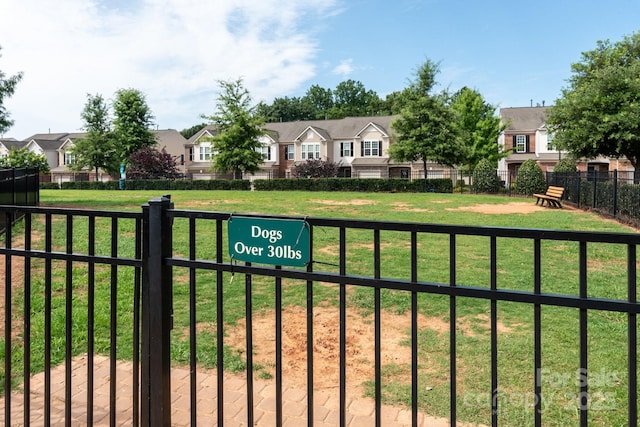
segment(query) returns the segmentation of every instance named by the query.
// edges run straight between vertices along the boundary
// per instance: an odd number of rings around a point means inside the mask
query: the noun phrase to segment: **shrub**
[[[577,171],[577,166],[576,161],[570,158],[565,157],[559,160],[556,164],[554,168],[554,172],[559,173],[572,173]]]
[[[500,179],[494,167],[490,161],[486,159],[482,159],[477,165],[474,171],[473,182],[474,188],[476,192],[489,193],[497,193],[500,189]]]
[[[516,185],[516,193],[523,195],[527,195],[531,196],[535,193],[543,193],[546,191],[547,185],[544,174],[538,164],[532,159],[528,159],[522,164],[518,170],[515,183]]]
[[[333,162],[320,159],[310,159],[293,167],[293,175],[298,178],[332,178],[337,176],[339,168],[338,164]]]
[[[426,180],[422,179],[410,181],[406,179],[380,179],[368,178],[364,179],[352,178],[347,179],[343,178],[314,178],[310,179],[287,179],[253,180],[255,190],[260,191],[342,191],[365,192],[426,192],[449,193],[453,192],[452,181],[449,179],[430,179]]]

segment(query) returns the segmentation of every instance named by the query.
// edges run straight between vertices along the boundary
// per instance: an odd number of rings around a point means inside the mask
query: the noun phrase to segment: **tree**
[[[608,41],[598,41],[596,49],[582,53],[581,61],[571,65],[572,73],[568,87],[562,89],[562,95],[550,109],[547,124],[554,135],[554,145],[559,148],[568,150],[577,157],[593,158],[600,155],[618,158],[625,155],[636,171],[640,171],[640,95],[640,31],[614,44]]]
[[[218,132],[216,136],[212,137],[214,155],[212,163],[212,169],[221,172],[233,172],[235,179],[240,179],[243,172],[253,173],[259,170],[259,166],[263,161],[263,156],[256,150],[262,145],[258,138],[266,134],[263,129],[264,119],[255,113],[255,106],[251,106],[251,97],[247,89],[243,85],[242,78],[234,81],[218,81],[221,91],[218,100],[216,113],[211,116],[203,116],[213,124]]]
[[[487,159],[481,159],[477,164],[474,170],[473,181],[473,186],[475,191],[485,193],[497,193],[500,189],[501,185],[500,178],[497,174],[495,165]]]
[[[204,123],[201,123],[182,130],[181,129],[180,133],[185,139],[189,139],[190,138],[202,129],[208,124]]]
[[[21,72],[7,78],[4,73],[0,69],[0,135],[4,134],[9,129],[10,129],[14,122],[10,119],[10,115],[4,106],[4,99],[10,97],[14,94],[17,83],[21,80],[23,75]]]
[[[452,107],[457,115],[456,122],[459,128],[460,140],[463,146],[461,165],[467,166],[469,171],[473,171],[481,160],[486,159],[497,168],[497,161],[507,156],[509,152],[502,149],[497,142],[501,133],[506,127],[495,113],[496,107],[486,102],[478,91],[464,87],[454,94],[452,101]]]
[[[129,155],[143,147],[150,147],[156,144],[155,136],[150,129],[153,125],[153,116],[149,107],[146,102],[144,94],[138,90],[134,89],[121,89],[116,92],[113,104],[114,117],[113,124],[113,133],[118,153],[119,160],[124,164],[128,164]]]
[[[338,176],[339,164],[331,161],[319,159],[309,159],[304,162],[297,164],[294,168],[294,176],[297,178],[329,178]]]
[[[175,179],[179,176],[176,163],[172,156],[163,149],[159,151],[150,147],[143,147],[130,155],[129,159],[130,163],[127,169],[127,179]]]
[[[428,60],[416,71],[416,77],[402,93],[403,105],[399,118],[394,121],[391,126],[398,133],[398,139],[396,143],[391,145],[389,149],[389,155],[391,159],[399,162],[412,161],[421,161],[423,164],[425,180],[427,176],[427,161],[431,160],[444,165],[451,166],[459,164],[462,159],[462,149],[458,137],[458,129],[455,123],[455,114],[449,103],[449,97],[447,93],[430,94],[435,84],[435,77],[439,71],[439,65]]]
[[[120,160],[117,156],[117,151],[114,138],[111,129],[111,124],[108,106],[102,96],[98,94],[94,95],[87,94],[87,101],[81,115],[84,124],[83,129],[87,132],[85,136],[74,141],[74,145],[69,151],[74,157],[74,161],[68,166],[72,170],[79,171],[86,167],[95,170],[95,179],[98,180],[98,170],[101,168],[107,171],[112,176],[116,174],[119,166]]]
[[[315,119],[326,119],[330,111],[334,105],[333,90],[323,88],[318,85],[312,85],[307,91],[303,98],[309,103],[314,113]]]
[[[338,119],[346,117],[363,116],[372,115],[378,112],[381,106],[382,101],[374,91],[366,89],[360,81],[348,80],[338,84],[335,90],[333,91],[334,103],[333,107],[329,111],[329,118]]]
[[[0,167],[9,168],[25,168],[23,167],[37,168],[39,172],[45,174],[50,172],[50,168],[46,156],[43,154],[37,154],[31,151],[26,147],[18,149],[13,147],[5,157],[0,158]]]

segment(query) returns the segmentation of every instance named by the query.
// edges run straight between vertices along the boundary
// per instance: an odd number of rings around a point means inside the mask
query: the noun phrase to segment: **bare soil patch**
[[[339,386],[340,336],[340,323],[339,312],[336,307],[314,307],[313,317],[314,321],[313,339],[314,387],[318,389],[333,389]],[[347,309],[346,332],[346,356],[347,388],[362,396],[365,381],[374,381],[375,358],[374,325],[374,316],[364,316],[355,309]],[[302,388],[306,387],[307,375],[307,311],[301,307],[287,307],[282,314],[282,373],[287,382]],[[392,364],[399,367],[407,376],[406,380],[410,382],[411,350],[409,343],[411,324],[410,312],[402,315],[382,311],[381,316],[381,357],[383,365]],[[271,312],[254,315],[252,319],[254,362],[263,366],[265,370],[275,377],[275,314]],[[227,330],[224,343],[242,352],[246,345],[246,322],[242,320],[235,326]],[[478,316],[477,318],[460,318],[456,327],[464,333],[472,336],[478,333],[478,327],[489,330],[490,325],[487,317]],[[419,329],[430,329],[446,335],[449,330],[449,323],[441,318],[418,315],[418,325]],[[509,333],[511,329],[500,323],[497,330],[501,333]]]
[[[544,210],[549,208],[534,204],[531,200],[531,202],[513,202],[502,204],[478,204],[470,206],[466,206],[457,208],[446,208],[446,210],[468,211],[486,214],[512,214],[517,213],[526,214]]]

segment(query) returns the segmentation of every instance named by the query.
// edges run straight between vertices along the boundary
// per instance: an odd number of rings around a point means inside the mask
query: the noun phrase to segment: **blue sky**
[[[334,0],[69,0],[0,0],[0,69],[9,76],[21,70],[25,75],[14,96],[4,102],[16,124],[3,136],[24,139],[36,133],[82,131],[80,115],[88,94],[101,94],[109,101],[118,88],[137,88],[145,94],[158,128],[183,129],[202,122],[201,114],[214,114],[219,80],[243,79],[254,100],[270,103],[275,97],[302,96],[314,84],[331,89],[346,79],[359,81],[382,97],[407,86],[417,67],[427,59],[440,63],[439,87],[456,90],[466,85],[479,91],[489,102],[502,108],[555,103],[571,73],[570,65],[580,60],[582,52],[594,49],[598,40],[617,41],[640,30],[640,0],[543,0],[539,1],[501,0],[398,0],[394,1]]]

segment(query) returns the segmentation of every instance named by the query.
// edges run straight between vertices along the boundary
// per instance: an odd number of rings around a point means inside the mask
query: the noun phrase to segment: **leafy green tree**
[[[235,179],[241,179],[243,173],[254,173],[258,170],[264,159],[257,149],[261,144],[258,138],[266,133],[263,129],[264,119],[255,113],[256,107],[251,105],[252,98],[243,84],[242,79],[232,81],[218,81],[221,91],[218,99],[217,110],[213,116],[202,116],[213,124],[219,133],[212,138],[214,155],[212,163],[212,169],[219,172],[233,172]]]
[[[117,156],[117,151],[114,138],[111,129],[111,122],[108,105],[102,96],[98,94],[94,95],[87,94],[87,101],[81,114],[82,119],[84,124],[83,128],[86,132],[85,136],[74,141],[73,146],[69,151],[74,155],[74,162],[68,167],[72,170],[79,171],[86,167],[95,170],[95,179],[98,180],[98,172],[100,168],[106,170],[110,175],[115,176],[117,174],[120,160]]]
[[[545,193],[547,186],[544,174],[539,165],[532,158],[524,161],[518,170],[515,183],[515,190],[517,194],[530,196],[536,193]]]
[[[330,109],[329,114],[330,118],[338,119],[346,117],[363,116],[373,115],[378,111],[382,102],[378,96],[374,91],[367,90],[361,82],[352,80],[348,80],[338,84],[336,88],[333,92],[334,100],[334,106]]]
[[[181,129],[180,133],[185,139],[189,139],[190,138],[202,129],[208,124],[204,123],[201,123],[182,130]]]
[[[46,156],[43,154],[37,154],[31,151],[26,147],[18,149],[12,148],[6,156],[0,159],[0,167],[5,168],[25,168],[23,167],[37,168],[40,173],[50,173],[50,168]]]
[[[394,121],[391,126],[398,134],[397,142],[391,145],[388,152],[391,159],[399,162],[412,161],[421,161],[423,164],[425,180],[427,176],[427,161],[431,160],[450,167],[461,163],[463,148],[459,142],[458,134],[459,130],[455,122],[455,113],[449,104],[449,97],[446,93],[432,94],[435,83],[435,78],[439,70],[439,65],[428,60],[416,71],[416,77],[402,93],[402,102],[403,106],[399,118]]]
[[[118,156],[121,162],[128,164],[129,155],[143,147],[150,147],[156,144],[155,136],[151,130],[154,118],[143,93],[135,89],[121,89],[116,92],[113,104],[114,119],[113,122],[113,133],[118,151]]]
[[[593,158],[599,156],[626,157],[634,167],[636,171],[640,171],[640,95],[640,31],[613,44],[608,41],[598,41],[596,49],[582,53],[582,58],[580,62],[572,64],[572,75],[569,80],[569,85],[562,90],[562,96],[550,110],[547,123],[554,135],[554,145],[559,148],[568,150],[577,157]]]
[[[467,166],[469,171],[475,170],[477,164],[483,159],[488,160],[496,168],[498,160],[507,156],[509,152],[502,149],[498,143],[498,139],[501,133],[506,127],[495,113],[496,107],[486,102],[478,91],[464,87],[454,94],[452,100],[452,107],[457,115],[456,122],[459,128],[460,139],[463,147],[461,164]]]
[[[312,85],[307,91],[303,99],[310,107],[313,112],[315,119],[326,119],[334,105],[334,99],[332,90],[320,87],[319,85]]]
[[[17,83],[21,80],[23,75],[21,72],[9,77],[5,77],[5,73],[0,70],[0,135],[4,134],[15,122],[9,118],[10,114],[3,105],[5,98],[9,98],[14,94]]]

